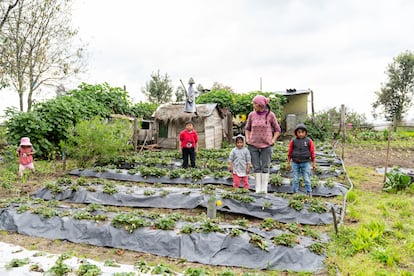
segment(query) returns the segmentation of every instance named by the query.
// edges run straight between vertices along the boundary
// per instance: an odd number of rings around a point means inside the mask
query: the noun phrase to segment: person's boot
[[[261,188],[262,188],[262,192],[266,194],[268,191],[268,185],[270,174],[268,173],[262,173],[261,178],[262,182],[260,183],[262,183]]]
[[[262,189],[261,186],[262,188],[262,174],[260,173],[255,173],[255,180],[256,184],[255,185],[255,189],[256,193],[260,193]]]

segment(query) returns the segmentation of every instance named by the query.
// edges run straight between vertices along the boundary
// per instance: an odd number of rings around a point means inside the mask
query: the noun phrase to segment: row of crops
[[[341,173],[338,159],[326,152],[319,152],[318,158],[322,173],[315,172],[312,181],[315,197],[309,198],[302,193],[291,195],[289,172],[283,170],[283,154],[274,153],[278,158],[274,159],[268,194],[258,194],[248,190],[232,188],[227,169],[228,150],[203,151],[197,156],[198,168],[185,170],[179,168],[180,160],[175,151],[146,152],[138,156],[105,161],[92,168],[81,168],[71,171],[69,175],[46,183],[29,198],[14,198],[1,202],[0,228],[32,236],[126,249],[207,264],[243,267],[247,268],[301,271],[317,271],[323,269],[325,243],[330,239],[325,229],[334,223],[334,215],[338,216],[343,212],[339,198],[347,191],[345,186],[335,180]],[[221,204],[217,207],[218,215],[214,218],[208,217],[205,212],[212,197]],[[251,186],[254,187],[254,178],[250,178]]]

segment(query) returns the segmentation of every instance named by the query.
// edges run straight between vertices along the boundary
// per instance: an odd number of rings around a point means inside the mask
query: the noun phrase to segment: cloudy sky
[[[230,86],[238,93],[260,90],[260,79],[263,91],[278,91],[290,88],[314,90],[315,109],[319,111],[344,104],[355,112],[371,114],[371,105],[375,98],[374,94],[387,79],[384,72],[395,56],[407,50],[414,50],[414,37],[411,32],[414,25],[414,1],[408,0],[211,0],[153,0],[149,1],[135,0],[74,0],[73,25],[79,29],[81,39],[89,45],[88,72],[79,79],[91,84],[107,82],[112,86],[126,86],[134,103],[145,99],[140,90],[156,70],[169,75],[174,87],[180,86],[180,78],[186,83],[191,76],[197,84],[201,84],[207,89],[215,82]],[[414,118],[412,110],[409,119]]]

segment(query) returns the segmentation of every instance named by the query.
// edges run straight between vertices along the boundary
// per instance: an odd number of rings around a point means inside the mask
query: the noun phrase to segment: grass
[[[370,191],[365,189],[366,183],[373,184],[370,175],[372,168],[358,167],[348,167],[348,173],[356,188],[351,194],[351,200],[348,201],[346,221],[340,228],[338,236],[332,236],[332,242],[329,243],[327,265],[332,276],[339,271],[341,275],[414,275],[414,233],[414,204],[413,189],[395,194],[384,193],[377,189]],[[376,182],[377,186],[382,187],[382,182]]]

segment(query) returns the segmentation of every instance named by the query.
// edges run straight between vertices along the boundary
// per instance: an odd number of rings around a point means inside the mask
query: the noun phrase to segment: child
[[[23,172],[26,168],[30,169],[33,173],[35,170],[33,160],[33,155],[35,152],[30,141],[30,138],[26,137],[22,137],[21,140],[20,144],[16,152],[19,157],[19,169],[18,176],[21,177],[23,176]]]
[[[241,180],[245,189],[249,189],[248,175],[250,171],[251,161],[251,156],[249,150],[245,146],[245,141],[243,135],[238,135],[235,139],[236,146],[231,150],[229,158],[229,169],[232,174],[233,178],[233,187],[238,189]]]
[[[307,135],[307,127],[303,124],[298,124],[295,128],[294,132],[295,136],[289,143],[288,152],[287,169],[290,170],[291,166],[290,164],[292,160],[293,184],[293,193],[296,193],[298,191],[299,183],[300,176],[302,175],[305,185],[306,192],[309,197],[312,197],[312,191],[310,179],[311,171],[311,162],[312,164],[312,168],[314,171],[316,167],[315,158],[315,150],[313,141]]]
[[[194,129],[193,122],[189,121],[185,123],[185,129],[181,131],[179,135],[180,143],[180,150],[182,153],[183,162],[182,165],[183,168],[188,168],[188,158],[190,158],[191,166],[191,167],[195,168],[196,166],[196,154],[198,151],[198,137],[197,133]]]

